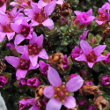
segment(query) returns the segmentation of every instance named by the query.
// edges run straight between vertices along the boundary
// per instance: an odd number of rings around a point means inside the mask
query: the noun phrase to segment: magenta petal
[[[33,26],[38,26],[40,24],[36,21],[32,20],[30,25]]]
[[[86,63],[87,60],[85,55],[83,54],[79,55],[81,56],[75,58],[76,61],[85,61]]]
[[[6,35],[5,33],[0,32],[0,41],[1,43],[4,39]]]
[[[51,2],[45,6],[44,11],[45,11],[47,16],[50,16],[54,10],[56,5],[56,1],[53,1]]]
[[[17,68],[19,66],[20,60],[18,57],[11,56],[7,56],[6,58],[5,56],[5,60],[14,67]]]
[[[71,109],[75,107],[76,105],[76,99],[72,96],[68,96],[65,103],[64,104],[65,107],[69,109]]]
[[[81,14],[81,12],[79,11],[74,11],[74,12],[77,16]]]
[[[64,1],[65,0],[58,0],[56,3],[60,5],[62,5]]]
[[[36,37],[36,42],[38,46],[42,47],[43,45],[44,36],[42,34],[38,37]]]
[[[14,31],[15,32],[20,33],[22,26],[17,24],[12,23],[11,26],[11,27]]]
[[[30,55],[29,57],[31,62],[33,66],[37,66],[36,65],[38,62],[38,55]]]
[[[107,57],[103,55],[102,55],[98,56],[96,63],[97,62],[99,62],[105,60]]]
[[[48,59],[49,58],[47,53],[45,49],[42,49],[40,53],[39,52],[39,57],[43,59]]]
[[[50,29],[53,29],[54,27],[54,23],[52,19],[49,18],[47,19],[42,23],[43,25],[44,26]]]
[[[84,81],[78,74],[77,76],[72,78],[67,82],[66,86],[69,92],[74,92],[78,90],[82,87]]]
[[[16,35],[14,43],[16,45],[20,44],[24,39],[25,39],[23,35],[19,34],[17,35]]]
[[[24,70],[18,69],[17,68],[16,75],[17,80],[19,80],[26,77],[27,71],[28,70]]]
[[[48,75],[48,79],[51,84],[56,87],[60,86],[62,83],[62,81],[57,71],[53,68],[49,66]]]
[[[52,98],[54,95],[54,88],[51,86],[49,86],[45,88],[44,91],[44,95],[48,98]]]
[[[86,55],[90,53],[92,50],[92,48],[87,41],[83,40],[81,40],[80,43],[81,48],[83,51],[85,55],[86,53]]]
[[[7,33],[8,40],[9,40],[10,42],[11,38],[12,40],[15,34],[15,32],[11,32],[13,33]]]
[[[31,62],[30,65],[29,70],[33,70],[38,68],[39,66],[38,62],[34,67]]]
[[[46,110],[60,110],[62,105],[62,103],[61,102],[56,100],[57,99],[50,99],[47,104],[46,106]]]
[[[93,67],[95,63],[89,62],[88,61],[88,65],[91,69]]]
[[[93,49],[96,55],[98,56],[105,50],[106,46],[107,45],[100,45],[98,46]]]

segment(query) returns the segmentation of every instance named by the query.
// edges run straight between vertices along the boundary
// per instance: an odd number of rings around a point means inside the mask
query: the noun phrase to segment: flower
[[[72,50],[71,55],[72,59],[76,59],[74,58],[79,57],[82,52],[82,51],[79,46],[74,46],[76,47]]]
[[[41,34],[38,38],[37,36],[34,32],[33,35],[29,42],[29,44],[24,46],[17,46],[16,49],[18,52],[22,54],[27,53],[27,55],[28,55],[31,62],[34,67],[36,65],[38,61],[38,57],[42,58],[43,59],[48,59],[48,57],[47,53],[45,49],[43,49],[43,42],[44,36],[42,35]]]
[[[27,54],[23,54],[20,58],[18,57],[11,56],[7,56],[6,55],[5,60],[9,63],[14,67],[17,69],[16,73],[16,77],[18,81],[19,80],[26,77],[26,73],[30,70],[35,69],[39,67],[39,65],[37,64],[34,66],[32,65]]]
[[[110,64],[110,53],[109,53],[106,55],[107,57],[104,62],[107,64]]]
[[[105,56],[101,54],[104,50],[106,47],[106,45],[100,45],[96,47],[93,49],[89,44],[87,41],[81,40],[80,43],[81,48],[83,52],[79,57],[75,58],[76,61],[83,61],[87,63],[90,68],[92,68],[93,67],[95,63],[102,61],[106,59],[106,56]]]
[[[22,87],[26,85],[27,84],[27,80],[25,79],[21,79],[21,81],[20,79],[18,83],[20,87]]]
[[[47,98],[51,98],[50,99],[46,106],[46,110],[60,110],[62,105],[63,105],[68,108],[71,109],[69,108],[74,108],[76,106],[76,102],[75,98],[71,95],[71,93],[76,91],[82,87],[84,81],[83,80],[79,75],[75,77],[70,79],[66,84],[62,82],[62,81],[58,73],[54,68],[50,67],[49,66],[48,75],[48,79],[52,86],[47,86],[44,90],[44,94]]]
[[[39,0],[38,5],[42,7],[43,7],[47,5],[53,1],[55,0],[53,0]],[[57,3],[55,4],[62,5],[64,2],[64,0],[56,0],[54,1]]]
[[[6,4],[7,0],[1,0],[0,3],[0,11],[4,11],[5,13],[6,9]]]
[[[103,76],[101,79],[101,81],[102,85],[106,86],[110,86],[110,76],[106,75],[107,76]]]
[[[49,66],[50,65],[44,62],[45,61],[40,61],[39,64],[42,74],[45,74],[46,75],[48,71]]]
[[[74,11],[75,15],[76,13],[76,19],[75,17],[74,22],[75,24],[81,26],[79,27],[89,26],[95,18],[92,14],[92,9],[91,9],[86,12]]]
[[[31,21],[31,25],[34,26],[42,25],[50,29],[53,29],[54,28],[54,24],[52,20],[52,19],[49,18],[49,17],[54,10],[54,9],[56,5],[55,1],[53,1],[44,7],[40,8],[38,4],[34,3],[32,5],[32,9],[26,9],[24,10],[25,14],[29,17]]]
[[[98,14],[99,14],[96,21],[99,25],[102,25],[108,23],[110,20],[110,1],[108,2],[106,2],[102,7],[98,9]]]
[[[0,88],[4,86],[6,83],[7,85],[8,80],[6,76],[1,75],[0,78]]]
[[[20,43],[26,39],[31,39],[32,38],[33,28],[28,24],[26,19],[23,19],[21,23],[22,24],[17,25],[16,23],[15,27],[16,25],[18,29],[15,30],[16,33],[18,33],[15,38],[14,43],[16,45],[20,44]]]
[[[20,110],[28,110],[26,109],[31,110],[39,110],[39,107],[37,101],[36,102],[35,98],[25,98],[21,100],[20,99],[19,104]]]
[[[38,78],[29,78],[31,79],[27,79],[27,85],[33,87],[38,87],[40,84],[40,82]]]

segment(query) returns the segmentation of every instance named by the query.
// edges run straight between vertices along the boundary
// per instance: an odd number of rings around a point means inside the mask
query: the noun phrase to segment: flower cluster
[[[17,0],[10,2],[7,0],[0,0],[0,47],[1,53],[0,60],[6,63],[7,68],[3,66],[1,62],[0,67],[1,70],[0,75],[0,88],[5,87],[6,83],[8,86],[8,79],[10,88],[7,87],[3,90],[5,91],[9,90],[19,92],[16,96],[19,101],[19,109],[22,110],[68,110],[72,109],[79,110],[77,109],[86,110],[103,110],[97,101],[98,97],[100,97],[100,94],[104,94],[104,89],[100,91],[99,85],[103,86],[108,89],[110,88],[110,70],[109,66],[110,62],[110,49],[109,42],[107,42],[110,37],[110,30],[105,31],[110,25],[110,0],[103,5],[98,11],[98,16],[93,16],[93,12],[92,8],[87,11],[73,11],[70,3],[63,0],[41,0],[37,1],[31,0]],[[105,107],[109,105],[107,100],[103,99],[107,104]],[[105,71],[108,75],[99,75],[104,73]],[[104,37],[101,33],[104,28]],[[108,35],[107,38],[105,35]],[[18,98],[18,94],[20,95]],[[99,29],[98,31],[97,26]],[[16,100],[13,101],[16,102]]]

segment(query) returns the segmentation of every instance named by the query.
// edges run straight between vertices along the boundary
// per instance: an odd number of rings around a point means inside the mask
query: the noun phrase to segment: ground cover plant
[[[110,44],[110,0],[92,0],[94,1],[86,0],[21,0],[10,0],[12,1],[4,0],[0,0],[0,91],[5,103],[8,110],[110,110]]]

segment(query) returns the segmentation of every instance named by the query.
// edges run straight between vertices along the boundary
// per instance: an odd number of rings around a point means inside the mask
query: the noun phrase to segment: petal
[[[26,70],[18,69],[16,72],[16,76],[17,80],[19,80],[26,77],[26,75],[28,71]]]
[[[11,29],[12,28],[14,32],[20,33],[22,26],[17,24],[12,23],[11,25]]]
[[[14,42],[15,45],[18,45],[19,44],[25,39],[23,35],[19,34],[17,35],[16,36]]]
[[[4,39],[6,35],[5,33],[0,32],[0,41],[1,43]]]
[[[15,34],[15,32],[11,32],[13,33],[7,33],[8,40],[9,40],[10,42],[11,38],[12,40]]]
[[[87,41],[83,40],[81,40],[80,43],[81,49],[83,50],[84,54],[89,54],[92,50],[92,48]]]
[[[48,75],[48,79],[51,84],[56,87],[60,86],[62,83],[62,81],[57,71],[53,68],[49,66]]]
[[[5,56],[5,60],[14,67],[17,68],[19,66],[20,60],[18,57],[11,56],[7,56],[6,58]]]
[[[45,88],[44,91],[44,95],[48,98],[52,98],[54,95],[54,88],[51,86],[49,86]]]
[[[60,5],[62,5],[64,2],[64,0],[58,0],[56,3]]]
[[[31,62],[33,66],[37,66],[36,65],[38,62],[38,55],[30,55],[29,57]]]
[[[76,100],[73,96],[69,96],[68,98],[67,96],[66,103],[65,101],[64,106],[68,108],[69,109],[71,109],[75,107],[76,105]]]
[[[49,58],[47,53],[45,49],[42,49],[40,53],[39,52],[39,57],[43,59],[48,59]]]
[[[95,63],[89,62],[87,63],[90,68],[92,68],[93,67]]]
[[[60,110],[62,105],[62,103],[61,102],[54,99],[50,99],[46,106],[46,110]]]
[[[33,70],[38,68],[39,66],[38,62],[34,67],[31,62],[30,65],[29,70]]]
[[[84,80],[78,75],[77,76],[72,78],[67,82],[66,86],[69,92],[74,92],[81,88],[83,84]]]
[[[50,16],[54,10],[56,5],[56,1],[53,1],[51,2],[45,6],[44,11],[45,11],[47,16]]]
[[[92,9],[89,9],[87,12],[87,13],[90,17],[92,14]]]
[[[43,25],[44,26],[50,29],[53,29],[54,27],[54,23],[52,19],[49,18],[47,19],[42,23]]]
[[[96,63],[97,62],[99,62],[105,60],[107,57],[103,55],[102,55],[98,56]]]
[[[38,26],[39,24],[37,21],[31,20],[31,24],[29,25],[34,26]]]
[[[75,58],[76,61],[85,61],[86,63],[87,60],[85,55],[83,54],[79,55],[81,56]]]
[[[96,55],[98,56],[105,50],[106,46],[107,45],[100,45],[98,46],[93,49]]]
[[[79,11],[74,11],[74,12],[77,16],[81,14],[81,12]]]

